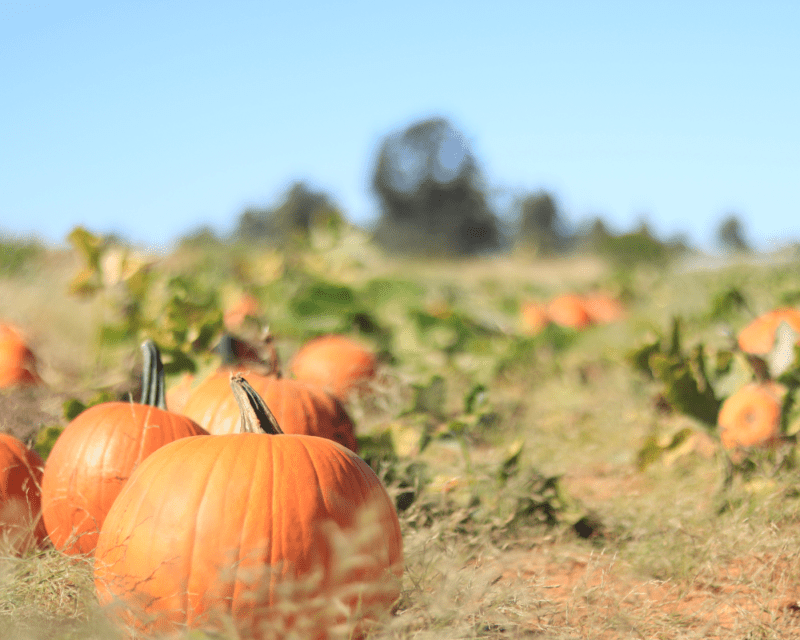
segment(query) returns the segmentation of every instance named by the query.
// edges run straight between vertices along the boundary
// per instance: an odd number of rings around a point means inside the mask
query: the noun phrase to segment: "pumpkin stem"
[[[263,399],[252,387],[240,373],[231,373],[230,383],[241,414],[241,421],[239,433],[264,433],[270,435],[284,434],[275,417]]]
[[[165,389],[163,363],[160,355],[160,351],[154,341],[148,339],[143,343],[141,347],[143,354],[143,374],[141,404],[154,406],[162,410],[166,410]]]

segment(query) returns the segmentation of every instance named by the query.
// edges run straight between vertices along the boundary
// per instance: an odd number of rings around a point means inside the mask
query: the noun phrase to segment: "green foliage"
[[[708,318],[712,320],[726,320],[745,310],[749,310],[749,305],[746,298],[742,292],[738,287],[733,286],[724,289],[716,293],[712,299],[711,308],[708,314]]]
[[[663,338],[659,337],[655,341],[633,350],[627,358],[634,368],[645,373],[649,377],[662,383],[664,396],[672,408],[700,421],[710,428],[715,428],[721,401],[716,395],[706,369],[706,356],[703,344],[699,344],[687,351],[682,348],[681,340],[680,319],[675,317],[672,323],[669,347],[665,349]]]
[[[639,265],[643,265],[653,268],[663,269],[671,260],[687,252],[688,248],[684,241],[677,239],[664,242],[654,236],[645,224],[639,229],[631,232],[615,235],[607,231],[604,226],[594,228],[587,238],[588,248],[606,259],[618,269],[630,270]]]
[[[345,224],[344,214],[333,204],[331,197],[322,192],[316,192],[303,182],[296,182],[288,190],[283,200],[277,207],[270,209],[250,208],[242,212],[233,235],[240,242],[265,244],[275,246],[303,246],[314,229],[324,230],[335,238],[339,237]]]
[[[672,434],[665,442],[656,435],[651,435],[647,437],[644,444],[637,453],[637,467],[640,471],[644,471],[648,466],[662,459],[671,452],[677,451],[690,437],[694,431],[688,428],[683,428]]]
[[[59,425],[53,425],[43,428],[38,432],[32,445],[32,449],[38,453],[44,461],[46,460],[57,440],[65,428]]]
[[[27,241],[0,237],[0,276],[12,276],[21,273],[35,261],[43,255],[44,251],[41,245],[34,241]]]

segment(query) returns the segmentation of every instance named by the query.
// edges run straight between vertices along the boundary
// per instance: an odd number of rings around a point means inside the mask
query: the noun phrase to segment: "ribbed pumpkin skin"
[[[6,433],[0,433],[0,553],[11,552],[21,553],[45,540],[46,533],[41,516],[41,497],[40,490],[43,462],[38,453],[27,448],[20,440]]]
[[[357,454],[358,447],[354,432],[354,425],[341,402],[317,386],[296,380],[280,378],[270,375],[261,375],[238,368],[258,394],[262,396],[285,433],[323,437],[338,442]],[[230,369],[221,369],[208,377],[195,388],[182,409],[182,413],[194,420],[212,434],[218,435],[236,432],[240,418],[240,412],[230,386]]]
[[[337,397],[344,400],[349,394],[375,375],[376,363],[375,355],[353,340],[341,335],[326,335],[311,340],[302,346],[295,355],[290,365],[290,371],[297,379],[312,383],[327,389]]]
[[[108,402],[91,407],[77,416],[60,435],[47,459],[42,480],[42,501],[44,521],[49,537],[56,547],[69,554],[91,554],[94,550],[100,528],[110,507],[133,470],[149,455],[167,443],[180,438],[197,435],[207,435],[206,431],[189,418],[148,405],[126,402]]]
[[[140,465],[114,503],[101,531],[95,559],[95,586],[102,605],[124,604],[126,621],[148,632],[166,632],[182,627],[216,627],[220,618],[231,616],[243,638],[277,637],[261,631],[264,623],[281,624],[300,631],[296,637],[326,638],[333,620],[311,606],[313,596],[338,597],[352,607],[361,601],[368,618],[385,614],[398,598],[403,556],[399,522],[390,498],[369,466],[349,450],[326,439],[299,435],[273,435],[246,433],[180,440],[162,447]],[[319,580],[304,589],[291,590],[292,582],[316,574]],[[281,612],[280,607],[289,597],[294,613]],[[358,516],[369,511],[374,516],[367,527]],[[342,542],[348,543],[343,552],[336,552]]]
[[[33,385],[41,383],[41,379],[37,373],[35,356],[24,341],[23,337],[14,327],[0,324],[0,388],[16,386]]]

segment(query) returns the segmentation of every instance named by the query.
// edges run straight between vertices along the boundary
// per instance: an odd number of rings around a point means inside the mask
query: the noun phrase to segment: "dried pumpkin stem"
[[[230,379],[230,383],[241,414],[241,422],[238,433],[263,433],[271,435],[284,434],[275,417],[263,399],[252,387],[241,374],[233,373]]]
[[[159,350],[154,341],[148,339],[143,343],[141,347],[143,354],[143,374],[141,404],[154,406],[162,410],[166,410],[164,375],[163,364]]]

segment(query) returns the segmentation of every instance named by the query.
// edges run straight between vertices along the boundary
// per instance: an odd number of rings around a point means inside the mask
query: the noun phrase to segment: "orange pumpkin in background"
[[[314,640],[344,636],[334,629],[342,624],[359,635],[370,621],[387,615],[400,594],[403,560],[401,531],[393,502],[372,469],[352,452],[328,439],[283,433],[264,402],[240,375],[230,379],[241,414],[236,433],[185,439],[166,445],[144,461],[131,477],[111,509],[100,534],[94,566],[95,585],[100,603],[115,608],[125,622],[151,633],[168,633],[184,628],[219,629],[228,620],[242,637],[257,639],[289,636]]]
[[[785,391],[783,386],[774,382],[768,381],[758,383],[754,382],[746,385],[731,395],[723,402],[718,415],[718,425],[723,446],[727,449],[734,449],[738,447],[749,447],[770,444],[778,439],[780,426],[782,397]]]
[[[20,440],[6,433],[0,433],[0,553],[22,553],[34,546],[42,544],[46,538],[46,531],[41,515],[41,496],[40,487],[44,463],[38,453],[30,449]]]
[[[529,335],[537,335],[543,331],[550,323],[551,319],[547,311],[547,306],[541,302],[533,301],[527,301],[521,305],[521,315],[524,331]]]
[[[335,334],[330,334],[315,338],[304,344],[296,353],[290,364],[290,371],[297,379],[315,384],[328,390],[339,399],[346,400],[352,392],[364,388],[366,384],[376,374],[377,360],[375,354],[358,342],[346,336]]]
[[[594,324],[603,324],[615,322],[623,318],[625,314],[625,306],[618,300],[609,294],[598,292],[582,295],[583,306],[589,317],[590,321]]]
[[[773,310],[758,317],[739,332],[738,339],[738,344],[741,350],[747,353],[760,356],[767,355],[774,346],[777,330],[781,323],[786,322],[795,332],[800,333],[800,310],[786,307]]]
[[[225,327],[230,331],[236,331],[242,328],[248,318],[256,318],[260,313],[260,303],[252,294],[243,293],[236,302],[224,311],[223,316],[223,322]]]
[[[26,343],[23,334],[16,328],[7,324],[0,324],[0,388],[40,384],[42,381],[37,371],[35,356]]]
[[[218,346],[224,364],[191,390],[181,412],[205,428],[209,433],[217,435],[234,433],[239,429],[240,412],[230,386],[230,378],[233,373],[244,374],[258,394],[264,399],[285,433],[311,435],[327,438],[338,442],[354,452],[358,452],[354,425],[340,400],[319,386],[299,380],[287,379],[280,376],[278,358],[270,335],[264,339],[271,351],[270,362],[258,362],[250,357],[250,349],[242,349],[242,341],[225,335]]]
[[[69,554],[90,554],[94,551],[101,526],[111,506],[133,470],[152,452],[169,442],[190,436],[207,435],[206,431],[188,417],[165,410],[163,368],[157,347],[151,340],[142,345],[145,357],[142,402],[106,402],[88,408],[71,421],[57,440],[46,462],[42,479],[42,510],[47,533],[56,547]]]
[[[554,298],[547,304],[547,313],[553,322],[561,326],[578,330],[588,327],[592,322],[591,318],[587,311],[581,296],[572,293],[560,295]]]

